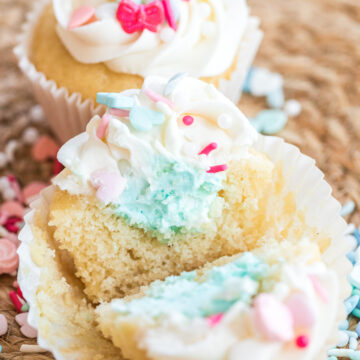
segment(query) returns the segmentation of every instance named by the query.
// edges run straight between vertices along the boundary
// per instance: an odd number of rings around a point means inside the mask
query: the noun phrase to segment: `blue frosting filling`
[[[152,173],[148,179],[130,174],[127,179],[127,186],[115,207],[116,214],[124,218],[130,225],[134,225],[143,229],[153,231],[161,235],[164,242],[175,233],[194,230],[195,223],[198,229],[203,222],[208,220],[209,212],[212,204],[216,197],[217,193],[221,188],[222,176],[218,174],[209,174],[188,164],[172,161],[160,156],[155,156],[151,165]]]
[[[259,280],[267,275],[268,265],[263,263],[251,253],[244,253],[241,257],[234,261],[225,265],[217,267],[213,267],[207,274],[198,280],[196,271],[183,273],[179,276],[170,276],[164,281],[157,281],[153,282],[144,297],[127,302],[123,300],[115,300],[112,304],[113,309],[121,314],[144,315],[155,317],[173,313],[181,313],[189,318],[200,317],[204,317],[225,312],[236,303],[240,301],[244,303],[249,304],[253,296],[257,293],[258,289]]]

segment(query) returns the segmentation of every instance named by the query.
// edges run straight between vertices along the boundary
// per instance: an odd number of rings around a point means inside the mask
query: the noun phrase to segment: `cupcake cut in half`
[[[118,93],[98,93],[97,101],[108,108],[103,117],[93,116],[85,132],[66,142],[57,155],[66,168],[33,206],[21,235],[19,284],[31,305],[29,322],[39,330],[39,344],[52,351],[58,360],[79,359],[236,359],[251,350],[257,360],[291,359],[318,359],[318,354],[324,351],[336,329],[336,322],[345,313],[341,301],[348,295],[346,253],[349,249],[344,236],[345,224],[339,214],[339,205],[330,195],[330,189],[312,160],[278,138],[264,137],[256,133],[239,109],[212,85],[184,75],[176,75],[171,78],[147,77],[142,88]],[[307,323],[300,322],[292,308],[302,305]],[[217,337],[227,339],[213,350]],[[275,311],[266,312],[268,306]]]

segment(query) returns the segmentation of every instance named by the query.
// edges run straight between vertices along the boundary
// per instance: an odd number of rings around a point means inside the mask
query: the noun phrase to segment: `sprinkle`
[[[130,111],[128,110],[119,109],[111,108],[109,111],[110,114],[115,116],[122,117],[129,117]]]
[[[344,332],[350,337],[358,338],[358,336],[356,332],[354,331],[345,330]]]
[[[93,22],[97,20],[96,15],[96,10],[93,6],[85,5],[76,9],[73,13],[69,21],[68,25],[68,29],[73,29]]]
[[[255,298],[254,303],[254,308],[253,319],[255,327],[263,336],[270,340],[283,342],[292,340],[294,337],[293,321],[291,313],[286,306],[270,294],[262,293]]]
[[[350,356],[351,355],[353,355],[355,353],[354,350],[348,349],[330,349],[328,350],[328,354],[329,356],[344,357],[350,357],[352,359]],[[360,358],[360,357],[358,358],[359,360]],[[354,359],[356,358],[352,358]]]
[[[216,325],[222,320],[223,316],[223,314],[221,313],[219,314],[218,314],[207,317],[208,324],[210,327],[214,327]]]
[[[56,175],[60,173],[64,168],[64,166],[59,162],[57,158],[55,158],[54,161],[53,167],[52,171],[53,175]]]
[[[41,191],[47,187],[47,184],[43,182],[33,182],[29,184],[23,189],[23,197],[26,204],[30,204],[30,203]]]
[[[23,140],[25,144],[31,145],[35,143],[39,136],[39,134],[36,128],[30,127],[23,132],[22,139]]]
[[[29,112],[29,115],[32,121],[36,123],[40,123],[43,122],[45,115],[44,117],[44,112],[41,106],[40,105],[36,105],[32,107]]]
[[[187,75],[187,73],[185,72],[180,72],[171,77],[167,83],[164,88],[163,93],[164,96],[168,96],[171,95],[171,94],[179,84]]]
[[[177,29],[177,25],[175,19],[174,14],[170,0],[162,0],[162,2],[164,9],[165,16],[168,23],[171,28],[176,31]]]
[[[129,119],[131,124],[133,128],[140,132],[146,132],[151,130],[153,126],[163,124],[165,121],[165,115],[158,111],[139,106],[134,106],[131,110],[129,115]]]
[[[40,162],[49,159],[55,159],[58,151],[59,150],[59,146],[58,145],[53,139],[46,135],[44,135],[39,138],[34,145],[32,149],[32,156],[36,161]]]
[[[335,345],[338,347],[343,347],[347,346],[347,345],[349,341],[349,335],[344,331],[339,331],[338,340],[337,344]]]
[[[309,340],[308,336],[304,335],[301,335],[296,338],[296,343],[297,347],[302,348],[306,348],[309,344]]]
[[[14,288],[18,288],[19,286],[17,281],[15,280],[12,285]]]
[[[184,125],[189,126],[193,124],[194,120],[195,119],[191,116],[189,115],[185,115],[187,116],[184,116],[182,120],[184,124]]]
[[[255,96],[266,96],[272,92],[282,88],[283,84],[283,79],[281,75],[277,73],[273,73],[266,69],[257,67],[253,67],[249,83],[250,93]]]
[[[16,216],[22,218],[24,215],[25,210],[23,206],[20,202],[11,200],[13,201],[7,201],[3,203],[0,207],[0,212],[5,213],[9,216]]]
[[[229,167],[225,164],[221,165],[218,165],[210,167],[210,169],[206,172],[209,173],[216,173],[226,171],[228,168]]]
[[[356,350],[358,345],[358,344],[357,340],[353,337],[351,337],[349,343],[349,348],[353,350]]]
[[[269,106],[273,108],[278,109],[282,108],[284,104],[284,93],[282,89],[283,88],[279,88],[266,95],[268,96],[267,97],[267,102]]]
[[[345,320],[340,323],[338,327],[339,330],[347,330],[349,326],[349,324],[348,320],[345,319]]]
[[[345,216],[350,214],[354,211],[356,206],[354,202],[353,201],[349,201],[343,206],[340,212],[341,217],[342,216]]]
[[[21,287],[17,287],[17,292],[18,296],[24,300],[24,297],[20,288]]]
[[[218,117],[217,122],[220,128],[225,129],[229,129],[231,127],[232,123],[232,117],[230,115],[223,113],[225,114],[222,114]]]
[[[9,296],[12,302],[19,313],[21,313],[22,304],[19,299],[15,291],[11,291],[9,294]]]
[[[149,98],[155,102],[159,102],[159,101],[163,102],[169,106],[170,108],[174,108],[174,103],[171,102],[171,101],[164,97],[158,94],[150,89],[144,89],[143,91]]]
[[[302,107],[300,103],[297,100],[291,99],[285,102],[284,111],[288,114],[286,115],[294,117],[298,116],[301,113]]]
[[[27,353],[42,353],[47,352],[47,350],[37,345],[33,345],[23,344],[20,348],[20,352]]]
[[[352,235],[355,237],[358,243],[359,246],[360,244],[360,233],[358,229],[355,229]]]
[[[133,98],[128,96],[124,96],[120,94],[116,93],[109,93],[99,92],[96,97],[96,101],[100,104],[102,104],[110,108],[121,109],[125,109],[129,110],[131,108],[135,105],[135,102]]]
[[[213,142],[214,143],[211,143],[204,148],[198,155],[209,155],[213,150],[217,149],[218,146],[217,143]]]
[[[111,119],[111,115],[110,115],[106,113],[102,116],[101,121],[97,129],[96,134],[98,138],[102,139],[105,135],[109,124]]]
[[[20,327],[20,331],[25,337],[30,338],[36,338],[37,336],[37,330],[31,326],[28,322],[28,312],[24,312],[15,316],[15,320],[18,324]]]
[[[256,128],[256,130],[261,132],[267,135],[271,135],[276,133],[283,129],[288,119],[286,114],[282,110],[276,109],[267,109],[269,110],[264,110],[259,113],[255,118],[250,121],[252,125]]]
[[[4,151],[6,156],[9,161],[13,161],[15,156],[15,152],[18,147],[18,141],[14,140],[10,140],[6,145],[5,147],[5,151]]]
[[[351,296],[344,301],[345,308],[348,315],[356,308],[356,306],[359,302],[360,297],[358,295],[355,295]]]
[[[326,290],[321,284],[318,279],[315,275],[309,274],[308,277],[309,277],[311,281],[315,291],[322,301],[326,303],[329,301],[329,297],[327,292]]]
[[[17,254],[17,248],[15,243],[8,239],[4,238],[3,238],[1,239],[0,240],[0,274],[9,274],[13,272],[18,268],[19,262],[19,258]]]
[[[8,323],[6,317],[2,314],[0,314],[0,336],[2,336],[6,334],[8,330]]]
[[[23,304],[23,305],[21,309],[22,312],[28,312],[30,308],[30,307],[28,303],[27,303]]]
[[[360,335],[360,322],[359,322],[356,327],[356,332],[358,335],[359,337]]]

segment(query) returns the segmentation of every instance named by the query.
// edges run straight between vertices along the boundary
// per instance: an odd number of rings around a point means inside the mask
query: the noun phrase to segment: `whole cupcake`
[[[96,100],[107,107],[106,114],[92,118],[85,132],[67,142],[57,155],[66,168],[33,206],[34,211],[26,216],[26,225],[21,235],[19,283],[31,306],[29,322],[39,330],[39,344],[52,351],[58,359],[120,359],[124,356],[129,359],[235,359],[253,349],[258,360],[266,353],[269,359],[315,359],[328,345],[344,312],[342,301],[350,292],[345,278],[349,267],[345,256],[350,246],[344,236],[346,225],[339,214],[340,205],[331,197],[331,190],[310,158],[300,154],[299,150],[277,138],[258,135],[238,108],[212,85],[190,77],[147,77],[141,90],[130,90],[120,93],[99,93]],[[213,351],[212,339],[218,335],[227,340]],[[294,309],[301,305],[307,319],[298,318]],[[275,311],[267,315],[265,310],[268,306]],[[197,335],[190,339],[188,333]]]
[[[101,108],[95,108],[96,93],[100,91],[118,92],[131,88],[141,88],[145,76],[152,75],[170,76],[178,72],[185,72],[213,84],[236,103],[239,99],[243,83],[261,40],[262,34],[258,27],[258,19],[250,17],[245,0],[213,0],[203,1],[165,0],[145,1],[123,0],[117,2],[95,1],[53,0],[51,5],[48,0],[40,2],[35,10],[30,16],[20,45],[16,50],[22,69],[32,82],[37,99],[43,107],[56,135],[63,141],[84,130],[86,123],[92,114],[101,112]]]

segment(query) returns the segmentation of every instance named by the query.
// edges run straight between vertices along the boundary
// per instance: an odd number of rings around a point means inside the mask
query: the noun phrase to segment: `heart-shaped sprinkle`
[[[18,268],[19,260],[18,256],[16,252],[17,249],[15,244],[11,241],[7,239],[3,238],[1,239],[0,240],[0,274],[6,273],[8,274],[13,272]]]
[[[9,216],[16,216],[22,218],[24,215],[25,210],[22,204],[16,201],[8,201],[4,203],[3,203],[0,208],[0,212],[5,213]]]
[[[259,294],[254,301],[254,309],[253,318],[255,327],[265,338],[269,340],[285,342],[293,339],[294,335],[293,318],[291,312],[284,304],[279,301],[271,294]]]
[[[132,98],[128,96],[124,96],[117,93],[97,93],[96,101],[100,104],[102,104],[110,108],[121,109],[129,109],[133,107],[135,103],[133,98]]]
[[[154,125],[160,125],[164,123],[165,117],[163,113],[154,110],[139,106],[134,106],[131,110],[129,115],[130,123],[137,131],[142,132],[146,132],[151,130]]]
[[[96,15],[96,10],[93,6],[85,5],[76,9],[73,13],[69,21],[68,25],[68,29],[72,29],[88,24],[97,20]]]
[[[6,317],[2,314],[0,314],[0,336],[2,336],[6,334],[8,330],[8,323]]]
[[[32,149],[32,155],[34,159],[35,160],[40,162],[49,159],[55,159],[57,155],[58,149],[59,151],[59,146],[51,137],[44,135],[37,140]]]
[[[20,326],[20,330],[23,335],[28,338],[36,338],[37,336],[37,330],[28,324],[28,313],[26,312],[27,313],[23,313],[16,315],[15,320],[19,325]]]
[[[315,321],[315,312],[313,307],[311,303],[308,298],[304,294],[300,293],[294,293],[287,299],[285,304],[289,309],[293,317],[295,327],[310,327],[314,325]]]
[[[107,204],[117,199],[122,193],[125,188],[126,184],[126,179],[117,172],[105,169],[101,169],[96,171],[92,173],[91,178],[91,182],[94,187],[98,189],[96,194],[99,200],[105,204]]]

